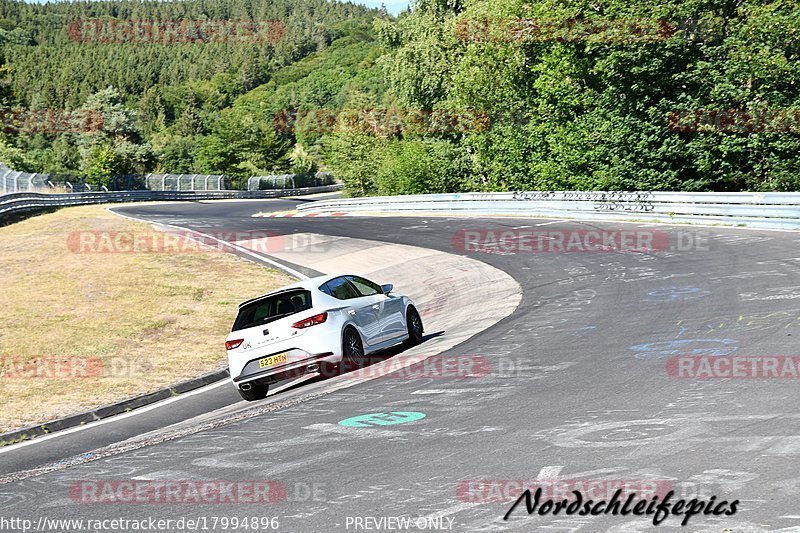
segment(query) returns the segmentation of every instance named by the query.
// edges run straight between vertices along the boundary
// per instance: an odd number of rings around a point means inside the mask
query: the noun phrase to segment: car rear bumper
[[[341,357],[329,352],[318,354],[308,354],[304,352],[305,356],[299,360],[296,354],[291,354],[287,363],[264,369],[259,367],[259,360],[266,356],[259,357],[247,362],[239,375],[232,378],[233,383],[238,386],[244,383],[257,380],[266,383],[272,383],[295,377],[307,373],[314,372],[323,363],[337,363]],[[300,350],[290,350],[295,352]]]

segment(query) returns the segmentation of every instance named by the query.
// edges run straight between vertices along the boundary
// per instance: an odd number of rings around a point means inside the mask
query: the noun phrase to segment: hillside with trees
[[[195,0],[157,3],[126,0],[107,2],[62,2],[39,4],[0,0],[0,103],[4,111],[3,131],[0,135],[0,160],[12,161],[21,170],[77,175],[99,182],[103,175],[154,172],[223,173],[235,177],[293,170],[293,155],[305,153],[274,131],[271,118],[262,113],[248,114],[253,107],[234,107],[235,100],[255,88],[271,87],[287,76],[300,76],[293,67],[312,55],[322,65],[332,55],[339,62],[351,53],[361,60],[369,47],[378,47],[371,35],[373,18],[386,15],[351,3],[337,3],[324,0]],[[250,38],[201,39],[196,41],[146,42],[75,38],[75,25],[105,21],[190,21],[270,22],[269,32]],[[100,128],[55,128],[40,124],[42,110],[78,110],[103,114]],[[27,126],[11,120],[14,113],[33,118]],[[357,77],[352,67],[345,75]],[[324,84],[325,79],[314,79],[310,82]],[[299,163],[309,166],[307,158]]]
[[[32,4],[0,0],[1,97],[5,107],[90,109],[106,117],[99,131],[32,135],[14,131],[0,134],[0,160],[12,158],[33,171],[80,173],[98,180],[104,174],[153,171],[223,173],[240,178],[255,174],[326,169],[344,181],[350,194],[387,194],[482,190],[796,190],[800,189],[800,11],[793,0],[600,0],[419,0],[396,20],[383,12],[325,0],[138,2],[92,2]],[[283,22],[286,36],[271,43],[120,44],[73,42],[67,28],[72,20],[104,17],[155,19],[269,19]]]

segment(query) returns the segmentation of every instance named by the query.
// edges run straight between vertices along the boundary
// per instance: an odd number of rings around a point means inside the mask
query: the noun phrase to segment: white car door
[[[381,329],[376,306],[377,302],[375,298],[370,296],[362,296],[352,284],[344,277],[338,277],[326,283],[330,295],[349,307],[347,311],[368,347],[380,343]]]
[[[373,299],[374,303],[372,307],[376,314],[380,327],[379,342],[383,342],[403,335],[406,330],[403,314],[403,302],[401,298],[390,295],[383,294],[379,285],[364,278],[357,276],[348,276],[348,279],[361,294]]]
[[[382,334],[385,339],[390,339],[399,337],[407,333],[406,320],[404,314],[405,306],[402,298],[391,294],[385,296],[386,300],[383,303]]]

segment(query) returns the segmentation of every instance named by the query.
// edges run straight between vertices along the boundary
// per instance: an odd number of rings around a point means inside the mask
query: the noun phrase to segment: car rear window
[[[302,311],[312,307],[310,290],[298,289],[273,295],[248,304],[241,308],[231,331],[236,331],[266,324]]]

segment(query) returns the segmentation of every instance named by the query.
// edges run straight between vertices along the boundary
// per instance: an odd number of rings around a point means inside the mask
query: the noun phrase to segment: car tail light
[[[292,328],[301,329],[324,323],[327,319],[328,314],[325,312],[313,316],[298,322],[292,324]]]
[[[226,346],[226,350],[233,350],[237,348],[242,344],[244,340],[242,339],[237,339],[239,340],[234,340],[226,341],[225,346]]]

